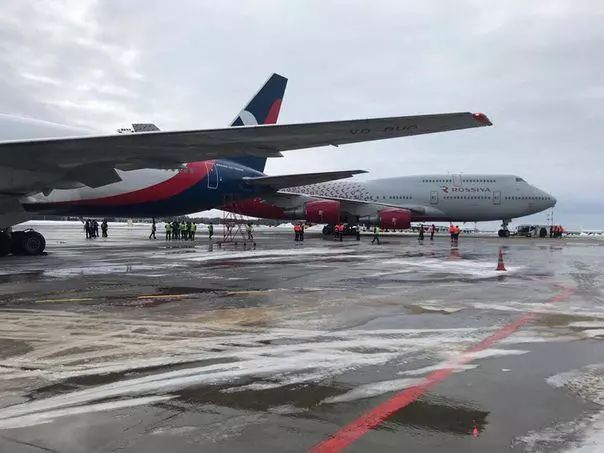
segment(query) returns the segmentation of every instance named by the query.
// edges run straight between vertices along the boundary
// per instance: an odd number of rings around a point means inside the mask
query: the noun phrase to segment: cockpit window
[[[516,182],[526,182],[524,179],[517,177],[515,178]]]

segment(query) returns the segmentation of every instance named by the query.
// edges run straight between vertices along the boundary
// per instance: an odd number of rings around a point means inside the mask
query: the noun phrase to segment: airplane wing
[[[150,167],[165,168],[184,162],[248,155],[267,157],[281,157],[280,152],[321,146],[345,144],[486,126],[492,125],[486,115],[467,113],[440,114],[284,125],[264,125],[215,129],[165,132],[146,132],[114,135],[5,141],[0,143],[0,166],[37,171],[42,170],[69,169],[71,177],[77,176],[80,166],[89,169],[92,164],[103,164],[106,168],[129,169]],[[116,177],[110,170],[105,177],[112,182]],[[96,180],[103,180],[98,174]]]
[[[311,199],[332,200],[340,202],[342,210],[350,214],[357,216],[363,216],[370,215],[381,209],[389,208],[406,209],[418,215],[424,215],[426,212],[426,207],[421,205],[407,205],[384,203],[376,201],[370,201],[358,200],[329,196],[318,195],[301,192],[296,192],[295,188],[279,191],[274,194],[269,194],[261,198],[274,205],[285,208],[290,208],[301,204]]]
[[[274,190],[290,187],[295,187],[347,178],[357,174],[368,173],[363,170],[351,170],[349,171],[342,171],[326,172],[299,174],[271,176],[249,177],[243,178],[246,183],[256,185],[265,186]]]

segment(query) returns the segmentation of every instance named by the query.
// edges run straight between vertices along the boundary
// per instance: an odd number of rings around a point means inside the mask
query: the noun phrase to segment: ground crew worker
[[[298,242],[300,239],[300,225],[301,224],[297,223],[294,225],[295,241],[296,242]]]
[[[343,240],[344,229],[344,225],[341,223],[339,224],[338,225],[338,231],[339,241],[342,242]]]
[[[170,222],[165,222],[165,240],[167,241],[171,240],[171,238],[172,226]]]
[[[172,238],[173,240],[177,240],[179,237],[179,225],[177,221],[175,220],[174,220],[171,225]]]
[[[372,238],[371,244],[373,244],[376,240],[378,244],[380,244],[379,233],[380,233],[380,229],[376,224],[373,229],[373,240]]]
[[[183,220],[180,224],[179,228],[180,228],[181,241],[182,240],[186,240],[187,238],[187,227],[185,221]]]
[[[84,226],[84,228],[86,236],[87,239],[91,238],[91,230],[90,221],[88,220],[86,220]]]
[[[422,241],[424,240],[424,228],[423,224],[421,224],[419,230],[419,240]]]
[[[212,222],[210,222],[208,226],[208,232],[210,241],[211,240],[213,235],[214,230]]]
[[[434,238],[436,228],[434,224],[432,224],[430,228],[430,240],[432,241]]]
[[[252,222],[248,222],[246,226],[246,228],[248,240],[252,241],[254,240],[253,235],[253,226]]]
[[[156,239],[156,225],[154,217],[152,220],[151,231],[150,236],[149,234],[149,239]]]
[[[300,230],[299,239],[302,243],[304,240],[304,233],[305,227],[303,222],[300,222]]]
[[[195,237],[197,226],[195,222],[192,222],[191,227],[190,234],[192,242],[193,241],[195,240]]]
[[[455,242],[455,226],[451,223],[449,227],[449,231],[450,235],[451,243]]]
[[[455,244],[457,244],[459,239],[459,237],[461,230],[459,227],[459,226],[456,225],[454,229],[454,240]]]
[[[108,224],[105,218],[102,222],[101,225],[102,237],[105,238],[109,237],[108,236]]]

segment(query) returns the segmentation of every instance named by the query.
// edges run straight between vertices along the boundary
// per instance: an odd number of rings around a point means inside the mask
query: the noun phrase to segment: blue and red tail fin
[[[277,74],[273,74],[233,121],[231,126],[240,126],[270,124],[276,124],[287,83],[287,78]],[[231,158],[230,160],[254,169],[263,173],[266,162],[266,157],[246,156],[238,158]]]

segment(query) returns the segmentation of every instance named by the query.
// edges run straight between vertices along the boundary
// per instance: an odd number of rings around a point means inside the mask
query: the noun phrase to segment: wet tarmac
[[[414,237],[384,237],[381,246],[347,237],[342,243],[308,232],[304,244],[296,244],[289,230],[265,229],[256,232],[256,249],[225,244],[209,243],[203,230],[194,244],[147,240],[148,226],[111,226],[109,239],[85,240],[79,225],[57,224],[38,227],[48,238],[47,257],[9,257],[0,261],[0,452],[70,452],[307,451],[403,390],[415,388],[493,334],[497,340],[456,364],[453,372],[353,442],[347,451],[601,451],[604,437],[604,241],[595,239],[510,239],[462,237],[457,248],[445,236],[421,243]],[[505,330],[528,312],[535,317],[516,331]],[[500,246],[504,251],[507,272],[495,271]],[[564,288],[575,289],[568,297],[555,299]]]

